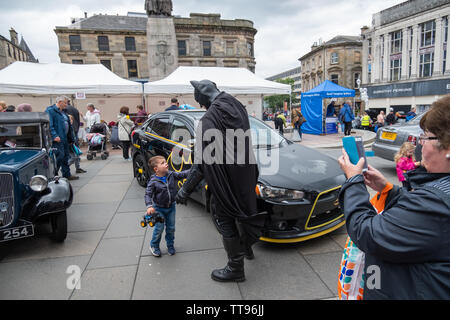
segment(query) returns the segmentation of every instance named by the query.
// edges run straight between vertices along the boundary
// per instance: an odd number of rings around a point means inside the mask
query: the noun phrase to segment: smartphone
[[[368,170],[368,165],[365,151],[362,137],[360,136],[349,136],[343,138],[343,146],[349,157],[351,163],[355,165],[359,162],[360,158],[364,158],[365,162],[364,163],[363,173],[364,172]]]

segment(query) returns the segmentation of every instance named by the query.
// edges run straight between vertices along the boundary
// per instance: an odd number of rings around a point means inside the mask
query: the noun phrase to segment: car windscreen
[[[249,117],[250,126],[252,134],[252,143],[255,148],[267,148],[271,149],[274,148],[278,148],[282,146],[287,143],[287,140],[283,137],[276,131],[261,121],[253,117]]]
[[[408,123],[411,124],[416,124],[416,125],[420,124],[420,120],[421,120],[425,113],[421,113],[423,114],[420,114],[414,118],[409,121]]]
[[[41,133],[39,124],[0,124],[0,149],[21,148],[42,148]]]

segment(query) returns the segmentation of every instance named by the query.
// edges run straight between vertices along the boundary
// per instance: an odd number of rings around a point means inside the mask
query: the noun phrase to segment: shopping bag
[[[117,126],[113,126],[111,130],[111,136],[110,141],[112,145],[120,145],[119,135],[118,128]]]
[[[339,273],[338,288],[338,296],[340,300],[363,300],[364,280],[365,253],[358,249],[348,236],[341,262]]]
[[[83,153],[77,145],[73,144],[72,145],[72,149],[74,154],[78,157],[83,154]]]

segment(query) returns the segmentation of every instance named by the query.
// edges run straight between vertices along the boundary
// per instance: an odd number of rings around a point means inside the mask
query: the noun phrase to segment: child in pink
[[[396,154],[395,159],[396,165],[396,169],[399,181],[405,186],[405,178],[403,174],[409,171],[416,169],[421,163],[415,161],[414,156],[415,146],[409,142],[405,142],[400,149],[400,151]]]

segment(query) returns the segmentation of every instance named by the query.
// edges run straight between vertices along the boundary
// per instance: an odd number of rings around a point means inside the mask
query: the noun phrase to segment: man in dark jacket
[[[196,160],[189,176],[178,193],[177,198],[177,203],[186,203],[187,198],[204,176],[208,186],[208,190],[211,194],[211,209],[216,227],[223,238],[223,244],[228,256],[228,265],[224,268],[213,271],[211,276],[214,281],[245,281],[244,257],[253,258],[251,245],[259,239],[265,220],[265,214],[258,214],[255,190],[259,173],[252,147],[251,135],[244,138],[245,149],[235,144],[230,148],[225,138],[230,130],[235,134],[239,129],[243,132],[249,132],[250,126],[247,112],[244,106],[236,99],[227,93],[219,91],[214,83],[208,80],[198,81],[190,81],[195,89],[195,99],[202,106],[206,107],[207,111],[201,120],[197,130],[196,141]],[[223,153],[216,150],[214,162],[202,153],[214,143],[219,149],[222,148]],[[219,137],[206,138],[213,131],[221,133],[222,141],[218,142]],[[243,155],[245,160],[241,164],[238,158]]]
[[[70,168],[68,164],[70,155],[69,154],[69,145],[75,141],[72,135],[72,129],[69,118],[64,111],[67,105],[68,97],[58,97],[56,100],[56,104],[48,107],[45,112],[49,114],[50,122],[50,130],[53,141],[53,147],[57,149],[56,154],[57,168],[56,173],[61,168],[63,176],[69,180],[77,180],[79,177],[71,175]]]
[[[389,113],[386,117],[386,118],[385,122],[387,126],[395,124],[397,120],[395,114],[394,115],[394,110],[395,109],[391,108]]]
[[[171,101],[171,106],[166,109],[165,111],[176,111],[180,110],[179,105],[179,103],[177,99],[176,98],[172,98]]]

